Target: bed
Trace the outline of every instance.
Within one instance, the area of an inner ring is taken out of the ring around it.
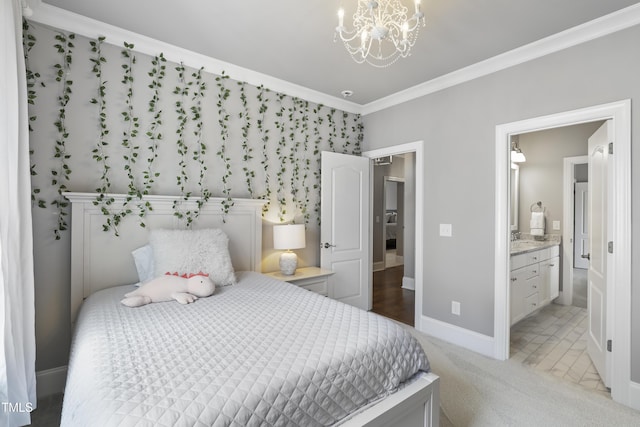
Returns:
[[[438,426],[438,377],[429,371],[428,361],[416,340],[402,327],[389,320],[260,274],[262,201],[236,199],[231,213],[222,215],[218,199],[206,205],[193,228],[223,230],[229,240],[229,254],[234,267],[236,284],[218,287],[213,295],[184,306],[175,302],[157,303],[131,309],[119,303],[124,294],[134,289],[139,275],[130,253],[148,243],[150,230],[175,229],[181,226],[173,213],[173,197],[154,196],[147,198],[153,207],[142,229],[133,217],[120,225],[119,237],[102,231],[103,216],[93,194],[66,193],[72,204],[72,318],[75,323],[62,416],[62,426],[91,425],[143,426],[342,425],[347,426],[372,425]],[[113,195],[117,203],[123,203],[125,196]]]

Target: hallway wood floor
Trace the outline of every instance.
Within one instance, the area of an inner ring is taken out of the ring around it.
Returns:
[[[404,267],[401,265],[378,271],[373,273],[373,306],[372,311],[383,316],[399,321],[413,327],[414,323],[415,304],[414,301],[415,296],[415,292],[410,290],[402,289],[402,282]]]

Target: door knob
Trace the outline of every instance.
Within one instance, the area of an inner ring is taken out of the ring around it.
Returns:
[[[320,247],[326,249],[331,248],[329,247],[334,247],[336,246],[329,243],[320,243]]]
[[[584,259],[590,260],[590,253],[589,253],[585,255],[583,254],[582,253],[581,258],[586,258]]]

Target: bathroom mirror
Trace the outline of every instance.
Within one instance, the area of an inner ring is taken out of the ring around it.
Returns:
[[[519,167],[516,163],[511,163],[510,176],[510,227],[511,231],[518,231],[518,222],[519,190]]]

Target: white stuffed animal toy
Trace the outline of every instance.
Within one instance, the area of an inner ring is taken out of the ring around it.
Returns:
[[[200,297],[207,297],[213,294],[215,290],[215,285],[208,275],[202,273],[186,275],[182,275],[166,273],[165,275],[155,278],[141,286],[134,291],[127,293],[121,303],[129,307],[139,307],[154,302],[162,302],[175,300],[182,304],[192,303]]]

